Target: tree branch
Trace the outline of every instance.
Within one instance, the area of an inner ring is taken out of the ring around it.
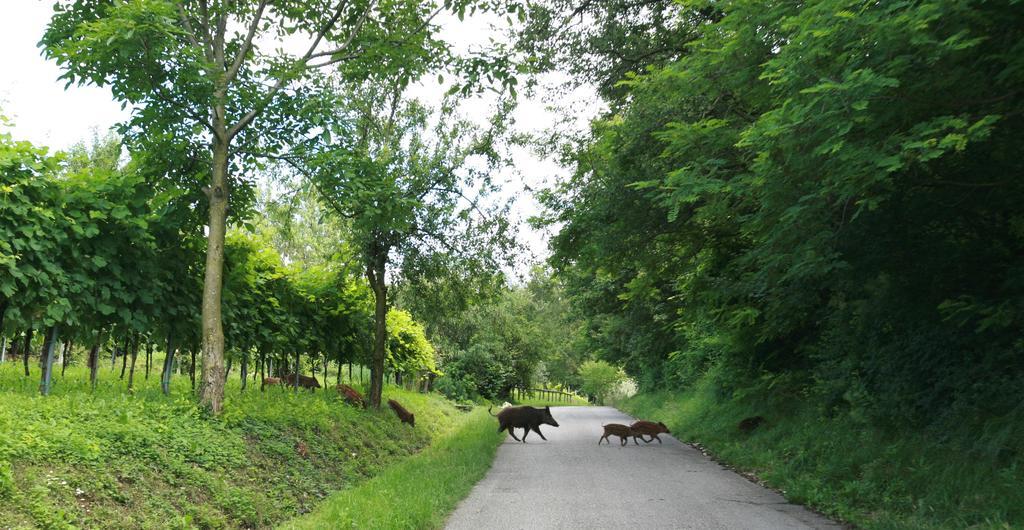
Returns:
[[[210,52],[203,43],[200,43],[194,28],[184,8],[184,5],[179,3],[177,6],[180,20],[187,33],[187,36],[190,42],[193,46],[201,51],[203,55],[208,61],[212,61],[212,57]],[[204,43],[206,42],[205,36],[203,37]]]
[[[319,196],[325,200],[328,204],[339,216],[350,219],[355,218],[354,214],[345,210],[334,198],[331,194],[324,192],[320,180],[316,178],[309,170],[301,166],[292,156],[286,155],[274,155],[262,153],[256,153],[249,151],[239,151],[242,153],[257,157],[284,162],[300,173],[304,177],[313,184]]]
[[[209,22],[209,10],[207,0],[199,0],[200,9],[202,17],[200,22],[203,30],[203,41],[206,46],[206,55],[209,62],[214,62],[214,51],[212,39],[212,35],[210,31]]]
[[[290,75],[286,71],[278,80],[265,96],[262,101],[247,113],[233,126],[229,128],[227,135],[229,139],[233,137],[255,119],[266,107],[290,79]],[[305,54],[297,61],[297,65],[304,68],[307,62],[316,49],[323,38],[337,22],[342,15],[345,2],[341,1],[338,5],[333,15],[315,37],[313,42]],[[357,26],[349,37],[350,43],[359,27]],[[364,18],[375,3],[374,1],[363,15]]]
[[[240,69],[246,55],[251,47],[258,25],[262,18],[263,12],[269,0],[261,0],[242,45],[236,57],[226,75],[226,82],[231,83]]]

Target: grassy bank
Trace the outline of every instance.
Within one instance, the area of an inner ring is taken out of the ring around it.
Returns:
[[[446,517],[456,505],[485,474],[504,435],[495,431],[495,421],[482,409],[478,408],[464,419],[457,429],[420,453],[389,468],[378,476],[352,488],[334,494],[312,513],[284,525],[288,529],[354,528],[419,529],[441,527]]]
[[[725,463],[753,472],[795,502],[804,503],[830,515],[868,529],[925,528],[1024,528],[1024,463],[1020,433],[1024,427],[1020,418],[965,418],[961,431],[893,426],[883,428],[855,411],[833,412],[830,417],[806,395],[787,392],[784,387],[764,385],[726,397],[714,383],[713,376],[707,376],[692,389],[681,393],[660,392],[637,395],[618,404],[622,409],[638,417],[664,421],[681,441],[699,442]],[[738,421],[756,415],[764,416],[766,423],[748,435],[738,432]]]
[[[443,398],[387,387],[384,398],[395,397],[416,415],[416,428],[400,423],[390,410],[366,411],[347,406],[333,391],[293,392],[275,388],[261,394],[256,387],[242,392],[235,376],[229,381],[225,411],[220,418],[207,418],[192,400],[187,376],[174,378],[171,398],[160,394],[158,377],[136,374],[136,389],[130,394],[116,373],[103,369],[97,390],[89,391],[86,369],[69,367],[65,378],[58,377],[51,397],[37,396],[38,366],[29,380],[22,377],[20,364],[6,363],[0,367],[0,528],[254,528],[269,527],[308,511],[333,492],[362,482],[418,451],[449,430],[465,416]]]

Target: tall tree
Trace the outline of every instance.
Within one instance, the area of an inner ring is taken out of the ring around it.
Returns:
[[[224,248],[229,209],[236,214],[246,211],[247,185],[242,177],[256,153],[276,151],[317,124],[299,118],[304,94],[316,85],[308,82],[319,68],[339,68],[354,77],[402,63],[406,57],[430,54],[437,43],[429,38],[430,19],[442,8],[410,0],[325,0],[294,2],[211,0],[114,0],[76,1],[66,0],[56,3],[54,16],[41,42],[47,56],[55,59],[67,71],[62,77],[72,82],[111,86],[115,98],[132,107],[132,117],[122,129],[135,143],[168,142],[179,145],[206,146],[210,171],[199,174],[204,180],[209,219],[202,308],[203,369],[199,400],[215,414],[222,409],[224,380],[224,334],[221,311]],[[292,53],[268,40],[287,38],[300,40],[302,52]]]
[[[405,74],[370,80],[359,89],[339,93],[335,106],[337,113],[331,127],[331,142],[311,144],[284,158],[312,181],[326,204],[338,215],[350,219],[353,233],[375,301],[375,328],[369,399],[375,407],[380,404],[386,353],[388,301],[388,279],[391,265],[398,263],[403,276],[428,275],[457,262],[470,261],[479,267],[496,269],[496,256],[513,244],[507,219],[496,206],[486,207],[481,197],[495,190],[488,172],[499,159],[492,143],[497,129],[482,131],[455,116],[448,106],[433,114],[419,102],[402,97],[409,78]],[[502,121],[500,115],[494,120],[499,128]]]

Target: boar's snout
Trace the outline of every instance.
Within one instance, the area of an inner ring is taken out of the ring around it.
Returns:
[[[550,407],[546,407],[544,413],[544,423],[555,427],[559,427],[558,423],[552,416],[550,411]]]

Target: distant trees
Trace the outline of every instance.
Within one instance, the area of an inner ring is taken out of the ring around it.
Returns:
[[[625,376],[621,369],[601,360],[585,361],[580,368],[580,377],[582,381],[582,391],[599,404],[603,404],[606,400],[625,379]]]
[[[577,388],[581,386],[580,365],[595,354],[581,348],[582,321],[571,308],[558,281],[544,268],[536,267],[525,285],[488,284],[485,279],[477,278],[478,290],[458,304],[457,287],[448,282],[434,282],[426,286],[400,285],[399,297],[403,305],[415,309],[446,292],[451,303],[443,311],[427,316],[424,320],[438,353],[439,367],[444,374],[436,380],[436,387],[445,394],[458,399],[482,397],[489,399],[507,399],[514,389],[525,389],[543,385]]]

